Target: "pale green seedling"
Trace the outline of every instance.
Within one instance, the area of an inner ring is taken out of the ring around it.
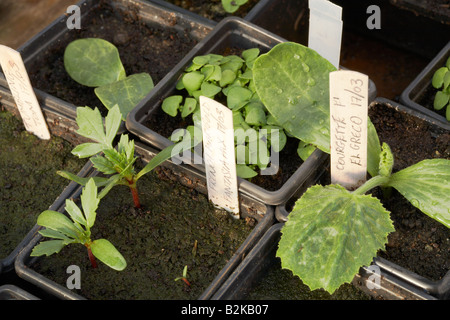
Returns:
[[[440,110],[446,107],[446,119],[450,122],[450,56],[447,60],[446,65],[436,70],[433,76],[432,81],[432,85],[435,89],[439,89],[435,95],[433,106],[435,110]]]
[[[151,90],[154,86],[151,76],[147,73],[140,73],[127,76],[119,55],[118,49],[111,43],[105,40],[96,38],[87,38],[74,40],[66,47],[64,55],[64,65],[66,70],[73,80],[85,86],[93,87],[96,95],[107,109],[111,109],[113,106],[118,105],[122,114],[122,119],[125,120],[127,115]]]
[[[233,13],[237,11],[241,6],[248,2],[248,0],[222,0],[222,5],[225,11],[229,13]]]
[[[65,209],[69,217],[62,213],[56,211],[48,210],[41,213],[37,220],[37,224],[45,228],[39,231],[42,236],[53,239],[41,242],[33,248],[31,256],[40,256],[44,255],[49,256],[55,253],[59,253],[61,249],[70,244],[78,243],[83,245],[87,248],[88,254],[92,267],[97,268],[96,258],[111,268],[120,271],[126,268],[127,264],[125,259],[110,241],[103,239],[91,240],[91,229],[94,225],[96,218],[96,212],[100,200],[97,195],[97,188],[93,179],[90,179],[83,190],[81,196],[81,208],[76,205],[73,200],[67,198]]]
[[[241,57],[234,55],[223,56],[216,54],[209,54],[195,57],[192,62],[184,71],[176,85],[176,90],[186,90],[187,98],[180,94],[173,95],[163,99],[162,110],[174,118],[179,114],[184,118],[191,116],[195,126],[201,128],[199,97],[204,96],[221,101],[233,111],[233,120],[235,132],[237,171],[238,176],[244,178],[251,178],[257,175],[257,169],[264,170],[270,161],[269,150],[280,152],[285,146],[287,137],[282,127],[278,126],[258,97],[254,87],[252,69],[255,61],[261,52],[257,47],[242,51]]]

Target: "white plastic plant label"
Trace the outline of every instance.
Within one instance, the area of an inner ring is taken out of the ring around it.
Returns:
[[[310,17],[309,26],[308,47],[314,50],[331,63],[338,69],[339,68],[343,22],[342,21],[342,8],[326,0],[309,0]]]
[[[13,96],[23,121],[26,130],[34,134],[41,139],[50,140],[50,134],[40,106],[34,92],[21,56],[19,52],[13,49],[3,45],[0,45],[0,63]]]
[[[217,206],[226,210],[233,214],[234,217],[239,218],[238,184],[237,181],[235,153],[234,131],[232,111],[225,106],[207,97],[200,96],[200,108],[202,125],[203,143],[203,155],[205,163],[208,193],[209,200]]]
[[[359,72],[351,71],[335,71],[330,73],[330,121],[331,155],[331,183],[338,184],[352,191],[366,181],[367,163],[367,133],[368,111],[368,76]]]

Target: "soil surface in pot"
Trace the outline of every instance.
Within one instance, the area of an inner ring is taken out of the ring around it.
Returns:
[[[293,275],[291,271],[286,269],[281,269],[281,262],[279,258],[277,258],[273,265],[268,269],[267,273],[250,292],[249,291],[245,299],[254,300],[367,300],[371,299],[369,296],[351,284],[344,284],[332,294],[329,293],[322,289],[318,289],[311,291],[308,286],[303,283],[298,277]]]
[[[56,170],[69,170],[77,173],[87,161],[79,159],[71,154],[73,147],[70,143],[59,137],[52,136],[50,140],[41,140],[26,131],[22,122],[10,113],[5,111],[0,111],[0,257],[4,258],[8,256],[36,223],[37,215],[41,212],[49,208],[58,196],[70,182],[56,174]]]
[[[112,43],[118,48],[121,60],[128,75],[145,72],[150,74],[155,85],[194,47],[197,41],[190,36],[188,30],[181,32],[162,26],[156,27],[148,25],[131,9],[125,13],[113,8],[106,2],[101,1],[99,6],[91,10],[87,16],[82,18],[81,29],[73,29],[44,50],[28,68],[30,79],[34,87],[77,106],[99,107],[99,109],[105,111],[104,107],[94,92],[94,88],[83,86],[74,81],[65,71],[63,57],[66,46],[73,40],[91,37],[104,39]],[[175,20],[171,23],[176,24]]]
[[[393,220],[396,231],[389,235],[386,250],[379,252],[379,256],[397,264],[431,280],[440,280],[450,268],[450,230],[446,227],[423,213],[415,207],[394,189],[390,198],[382,198],[382,202],[385,208],[391,212],[391,219]],[[407,167],[425,159],[440,158],[450,159],[450,133],[443,129],[435,129],[424,121],[397,111],[382,104],[376,103],[369,110],[369,115],[377,130],[381,142],[386,142],[390,147],[394,155],[394,172]],[[381,191],[377,196],[381,198]]]
[[[117,272],[98,261],[98,269],[91,268],[86,249],[78,244],[64,247],[59,254],[41,258],[35,268],[38,272],[64,286],[68,277],[66,270],[69,265],[78,265],[81,269],[81,289],[75,292],[89,299],[126,299],[130,300],[145,299],[197,299],[208,286],[252,230],[255,221],[231,218],[227,212],[214,208],[205,195],[167,180],[161,180],[156,172],[151,172],[137,181],[142,205],[142,209],[134,209],[130,191],[126,186],[116,186],[101,200],[95,224],[92,229],[93,235],[92,239],[105,238],[112,242],[125,258],[128,264],[125,270]],[[183,281],[174,281],[181,276],[187,264],[187,278],[191,285],[189,288]]]
[[[221,0],[164,0],[182,8],[188,10],[206,18],[214,21],[218,22],[225,18],[229,16],[235,16],[239,17],[244,18],[256,4],[260,0],[249,0],[246,4],[241,6],[237,11],[232,14],[226,12],[222,5]]]

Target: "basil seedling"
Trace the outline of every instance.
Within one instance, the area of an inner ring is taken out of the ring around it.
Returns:
[[[435,95],[433,106],[435,110],[440,110],[446,107],[446,119],[450,122],[450,56],[447,60],[446,65],[436,70],[433,76],[432,81],[432,85],[435,89],[439,89]]]
[[[237,175],[243,178],[250,178],[258,175],[257,170],[264,170],[270,162],[270,151],[279,152],[284,148],[287,138],[283,128],[279,126],[260,100],[254,88],[252,71],[253,65],[260,52],[256,47],[242,52],[241,57],[236,55],[223,56],[216,54],[209,54],[195,57],[192,62],[184,71],[176,85],[177,90],[185,90],[186,96],[180,94],[173,95],[164,99],[161,107],[163,111],[173,117],[179,114],[184,118],[191,116],[195,127],[201,128],[199,97],[204,96],[220,101],[233,111],[233,119],[235,135],[236,163]]]
[[[248,2],[248,0],[222,0],[222,5],[225,11],[229,13],[233,13],[237,11],[240,7]]]
[[[120,271],[126,268],[127,263],[124,258],[111,242],[105,239],[91,240],[91,229],[94,225],[96,218],[96,211],[100,200],[97,195],[97,188],[94,182],[91,178],[83,189],[81,196],[81,200],[82,210],[75,204],[73,200],[67,199],[65,209],[69,215],[69,217],[57,211],[47,210],[41,213],[37,220],[37,224],[46,228],[39,231],[42,236],[54,239],[40,242],[32,251],[31,256],[40,256],[44,255],[48,256],[58,252],[67,245],[77,243],[84,245],[87,249],[90,261],[93,268],[97,268],[97,263],[95,258],[97,258],[111,268]]]

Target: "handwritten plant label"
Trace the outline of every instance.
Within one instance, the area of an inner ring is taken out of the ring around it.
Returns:
[[[342,21],[342,7],[336,5],[326,0],[309,0],[310,18],[309,24],[308,47],[314,50],[331,63],[337,68],[339,68],[343,22]]]
[[[208,193],[208,197],[215,205],[232,213],[234,217],[239,218],[238,186],[237,181],[235,153],[234,132],[232,111],[225,106],[207,97],[200,96],[200,108],[202,125],[204,157],[206,173]]]
[[[354,71],[341,71],[330,72],[330,125],[331,147],[331,183],[338,184],[350,190],[354,189],[366,181],[367,163],[367,131],[368,109],[368,76]]]
[[[32,87],[20,53],[15,50],[3,45],[0,45],[0,63],[11,91],[24,124],[26,130],[34,134],[41,139],[50,140],[50,134],[43,114]]]

